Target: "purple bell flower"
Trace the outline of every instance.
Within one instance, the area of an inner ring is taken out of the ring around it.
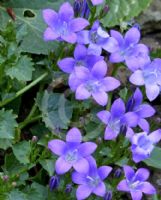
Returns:
[[[58,60],[58,65],[62,71],[66,72],[67,73],[72,73],[75,67],[83,66],[88,68],[91,69],[95,63],[101,60],[103,60],[103,56],[89,55],[88,54],[87,48],[83,45],[80,45],[78,44],[75,49],[74,52],[74,58],[70,57],[65,58],[59,61]]]
[[[104,30],[102,28],[100,25],[99,21],[95,21],[90,31],[88,30],[84,30],[79,32],[78,34],[78,38],[77,42],[80,44],[89,44],[88,49],[88,54],[101,55],[102,51],[102,49],[112,52],[115,51],[116,48],[115,47],[117,43],[117,42],[114,38],[110,37],[108,33]]]
[[[97,103],[103,106],[105,106],[107,104],[108,98],[107,92],[111,91],[117,88],[120,84],[120,82],[114,78],[112,77],[105,77],[105,76],[107,72],[107,66],[105,62],[106,61],[101,60],[103,61],[98,61],[93,67],[90,71],[87,67],[76,67],[73,73],[70,75],[69,80],[69,85],[72,91],[76,91],[76,99],[81,100],[87,99],[91,96],[94,98]]]
[[[66,139],[66,144],[64,141],[56,139],[49,141],[48,146],[49,149],[55,154],[59,156],[60,156],[56,162],[55,165],[55,169],[57,174],[63,174],[70,170],[73,167],[76,171],[81,172],[86,172],[89,170],[89,166],[88,162],[85,158],[94,152],[97,146],[95,143],[91,142],[89,142],[81,143],[82,139],[82,137],[80,131],[76,128],[72,128],[67,132]]]
[[[161,89],[161,59],[158,58],[156,59],[150,63],[144,66],[141,70],[137,70],[132,74],[130,78],[130,82],[136,85],[140,86],[145,85],[146,92],[147,98],[151,101],[152,101],[157,98],[157,97],[160,93]]]
[[[126,106],[127,110],[125,111],[129,112],[129,111],[133,112],[137,115],[138,119],[138,124],[143,131],[147,131],[148,133],[149,129],[149,123],[144,119],[152,116],[155,114],[155,111],[153,107],[148,104],[143,103],[142,105],[143,97],[143,96],[139,88],[137,88],[134,93],[133,95],[128,101]]]
[[[48,27],[45,31],[44,34],[44,39],[45,41],[58,40],[63,40],[70,43],[75,43],[77,40],[77,36],[76,32],[83,30],[85,27],[89,25],[89,23],[86,19],[80,18],[75,18],[74,20],[74,11],[71,5],[67,2],[65,3],[63,3],[60,8],[58,13],[51,9],[47,9],[43,10],[43,17],[45,22],[47,23]]]
[[[134,162],[136,162],[137,163],[150,157],[150,155],[154,148],[156,143],[160,141],[161,139],[161,129],[159,129],[149,134],[147,132],[137,133],[139,134],[134,134],[132,138],[131,139],[132,146],[131,147],[132,155]]]
[[[138,121],[138,119],[135,113],[131,112],[129,112],[125,113],[125,105],[122,99],[118,98],[120,99],[115,100],[111,107],[111,108],[110,112],[105,110],[98,113],[97,114],[98,118],[105,124],[107,125],[105,131],[104,139],[107,140],[114,140],[118,135],[121,131],[121,127],[127,126],[128,127],[134,127],[137,125]]]
[[[89,171],[86,173],[81,173],[75,172],[72,174],[72,178],[73,182],[80,185],[77,190],[76,193],[77,200],[82,200],[87,198],[93,193],[98,196],[103,197],[105,197],[104,196],[106,192],[106,187],[103,181],[109,174],[111,172],[112,168],[108,166],[102,166],[98,168],[97,167],[96,162],[92,156],[87,157],[89,164]]]
[[[128,166],[124,166],[124,171],[126,179],[122,180],[119,184],[118,183],[117,190],[121,191],[130,192],[132,199],[133,200],[141,200],[143,195],[142,193],[144,193],[150,195],[156,194],[156,190],[150,183],[145,180],[147,180],[149,176],[149,172],[147,169],[143,168],[138,169],[136,172],[136,174],[132,167]]]
[[[128,30],[124,37],[117,31],[111,30],[111,35],[115,40],[115,44],[114,42],[115,47],[115,51],[107,51],[111,53],[110,58],[110,62],[115,63],[125,62],[128,67],[131,71],[134,71],[142,67],[147,63],[150,62],[149,53],[149,49],[143,44],[138,44],[138,43],[140,39],[140,31],[137,29],[139,28],[132,27],[132,28]],[[117,40],[117,44],[116,42]]]

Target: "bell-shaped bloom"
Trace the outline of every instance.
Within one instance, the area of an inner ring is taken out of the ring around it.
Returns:
[[[115,51],[117,42],[114,38],[110,37],[108,33],[104,30],[103,29],[100,25],[99,21],[95,21],[91,29],[92,30],[84,30],[79,32],[78,34],[78,38],[77,42],[80,44],[89,44],[88,48],[88,52],[89,54],[100,55],[102,51],[102,49],[112,52]]]
[[[114,78],[112,77],[105,77],[105,76],[107,72],[107,66],[105,62],[106,61],[101,60],[103,61],[98,61],[93,67],[90,71],[87,67],[76,67],[74,71],[69,77],[69,85],[71,89],[71,90],[76,92],[76,99],[81,100],[87,99],[92,96],[97,103],[103,106],[105,106],[107,104],[108,98],[107,92],[111,91],[117,88],[120,84],[120,82]]]
[[[154,148],[156,143],[160,141],[161,139],[161,129],[159,129],[149,134],[147,132],[143,132],[136,134],[133,135],[131,139],[132,146],[131,147],[132,155],[134,162],[136,162],[137,163],[150,157],[150,155]]]
[[[97,146],[95,143],[91,142],[89,142],[81,143],[82,139],[82,137],[80,132],[77,128],[73,128],[69,130],[66,136],[66,142],[56,139],[49,141],[48,146],[49,149],[55,154],[59,156],[60,156],[56,162],[55,165],[55,169],[57,174],[63,174],[70,170],[73,167],[76,171],[81,172],[81,173],[86,172],[89,170],[89,166],[88,162],[85,158],[94,152]]]
[[[77,200],[83,200],[89,197],[92,193],[98,196],[103,197],[105,197],[104,196],[106,192],[106,187],[103,181],[108,176],[112,169],[111,167],[107,166],[102,166],[98,168],[97,167],[96,162],[92,156],[90,156],[88,157],[89,167],[89,171],[86,173],[82,173],[74,172],[72,175],[72,181],[75,183],[80,185],[77,190],[76,193]]]
[[[62,71],[64,71],[66,73],[72,73],[75,67],[83,66],[88,68],[91,69],[95,63],[101,60],[103,60],[103,56],[91,55],[89,55],[87,49],[84,45],[80,45],[78,44],[75,49],[74,52],[74,58],[70,57],[65,58],[59,61],[58,60],[58,65]]]
[[[74,18],[74,11],[71,5],[67,2],[65,3],[63,3],[60,8],[58,13],[51,9],[47,9],[43,10],[43,17],[45,22],[47,23],[48,27],[45,31],[44,34],[44,39],[45,41],[58,40],[63,40],[70,43],[75,43],[77,40],[77,36],[76,32],[83,30],[85,27],[89,25],[89,23],[86,19],[80,18]]]
[[[132,27],[132,28],[128,30],[124,37],[117,31],[111,30],[111,36],[117,41],[116,47],[116,51],[108,51],[111,53],[110,58],[110,62],[115,63],[125,62],[129,69],[133,71],[134,71],[139,68],[143,67],[146,63],[150,62],[149,53],[149,49],[143,44],[138,44],[138,43],[140,39],[140,30],[139,32],[138,28]]]
[[[148,133],[149,129],[149,123],[144,119],[152,116],[155,114],[155,111],[153,107],[148,104],[142,103],[143,99],[143,97],[142,93],[139,88],[137,88],[132,96],[133,97],[130,97],[126,105],[126,111],[128,112],[130,112],[128,111],[133,112],[137,115],[138,119],[138,124],[143,131],[147,131]]]
[[[161,59],[158,58],[156,59],[150,63],[146,65],[140,70],[136,70],[130,77],[130,82],[136,85],[140,86],[145,85],[146,92],[147,98],[151,101],[152,101],[157,98],[157,97],[160,93],[161,89]]]
[[[107,125],[105,131],[104,139],[107,140],[114,140],[118,135],[121,131],[121,128],[125,126],[128,127],[134,127],[137,125],[138,121],[138,119],[135,113],[131,112],[129,112],[125,113],[125,105],[122,99],[118,98],[120,99],[115,100],[112,105],[111,108],[110,112],[105,110],[98,113],[97,114],[98,118],[105,124]]]
[[[128,166],[124,166],[125,179],[120,182],[117,187],[117,190],[122,191],[128,192],[131,194],[132,200],[141,200],[143,195],[142,193],[144,193],[148,195],[152,195],[156,194],[156,190],[147,180],[149,176],[149,172],[147,169],[143,168],[138,169],[136,172],[134,171],[132,167]]]

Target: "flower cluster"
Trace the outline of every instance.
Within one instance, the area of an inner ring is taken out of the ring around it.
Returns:
[[[44,33],[44,41],[53,40],[64,41],[69,43],[76,44],[73,57],[67,57],[62,59],[57,62],[58,67],[64,72],[69,75],[68,82],[70,88],[75,94],[76,100],[84,100],[92,97],[98,105],[105,106],[108,104],[108,92],[115,90],[120,86],[120,81],[114,77],[108,76],[108,67],[102,55],[101,57],[102,52],[109,54],[109,61],[112,63],[123,63],[131,71],[130,82],[137,86],[145,86],[146,93],[148,100],[152,101],[159,95],[161,88],[161,59],[155,59],[151,61],[149,54],[149,50],[147,46],[139,43],[140,37],[140,30],[136,27],[132,27],[126,32],[124,36],[118,31],[112,30],[108,34],[97,19],[89,30],[84,30],[89,24],[88,20],[81,17],[87,18],[86,11],[80,11],[81,2],[75,1],[75,10],[80,12],[77,18],[74,18],[74,11],[72,7],[69,3],[64,3],[60,8],[58,13],[50,9],[43,10],[43,17],[48,26]],[[126,139],[131,143],[131,148],[132,158],[135,163],[145,160],[149,157],[155,146],[155,144],[161,140],[161,130],[159,129],[150,133],[150,127],[146,118],[153,116],[155,112],[154,108],[150,105],[143,102],[143,96],[140,89],[137,87],[134,93],[125,103],[121,98],[116,99],[111,106],[110,111],[104,110],[97,113],[97,117],[106,125],[104,137],[105,140],[116,140],[119,134],[124,134]],[[56,139],[49,141],[48,148],[59,157],[55,164],[55,170],[58,175],[64,174],[72,169],[72,181],[79,185],[76,194],[78,200],[86,199],[93,193],[96,195],[103,197],[106,195],[106,187],[103,181],[108,176],[112,169],[110,166],[104,166],[97,168],[96,161],[91,155],[96,149],[97,145],[92,142],[82,142],[82,137],[80,131],[76,128],[71,128],[66,135],[66,142]],[[155,194],[156,192],[153,186],[146,181],[149,176],[148,170],[141,168],[135,173],[133,169],[129,166],[123,166],[126,179],[121,181],[117,186],[117,190],[129,192],[133,200],[141,200],[142,193],[149,194]],[[92,0],[93,6],[102,3],[103,1]],[[143,130],[139,133],[134,133],[136,126]],[[86,1],[82,1],[82,5],[86,10],[88,5]]]

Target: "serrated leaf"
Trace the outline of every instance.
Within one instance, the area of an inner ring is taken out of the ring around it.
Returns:
[[[29,157],[31,149],[30,143],[26,141],[23,141],[18,143],[14,145],[13,144],[12,150],[13,148],[13,152],[18,161],[23,164],[27,164],[30,163]]]
[[[3,109],[1,110],[0,111],[0,139],[13,139],[14,137],[15,127],[17,127],[17,123],[15,119],[16,117],[17,116],[13,114],[12,111],[6,111]]]
[[[30,81],[32,78],[32,73],[34,69],[33,66],[33,64],[30,58],[26,56],[21,56],[17,62],[14,66],[6,70],[6,75],[10,76],[12,79],[15,78],[20,81],[27,82],[25,81]]]
[[[54,171],[54,164],[53,160],[45,159],[47,160],[41,160],[40,163],[44,169],[48,172],[49,176],[52,176]]]
[[[53,51],[57,49],[59,43],[55,42],[44,42],[43,39],[43,33],[46,27],[46,25],[42,17],[42,9],[49,8],[51,8],[55,10],[58,10],[60,6],[63,2],[66,2],[63,0],[58,0],[60,1],[55,0],[51,1],[47,0],[36,0],[32,1],[20,0],[9,0],[4,6],[13,8],[13,12],[15,13],[16,18],[15,22],[18,26],[22,25],[26,25],[27,29],[27,33],[23,39],[20,46],[20,50],[24,52],[28,52],[38,54],[47,54],[50,52],[48,51]],[[2,16],[1,21],[3,20],[2,24],[4,24],[9,20],[10,19],[6,12],[6,8],[4,7],[0,7],[0,16]],[[29,17],[24,15],[25,12],[30,12],[31,16]],[[73,0],[69,1],[73,3]],[[3,26],[3,27],[0,28],[4,28],[4,25]]]
[[[161,169],[161,148],[157,147],[155,147],[150,156],[150,158],[146,159],[144,162],[149,166],[156,168]]]
[[[55,93],[48,93],[46,90],[43,94],[39,94],[37,98],[37,102],[38,106],[42,113],[42,117],[44,122],[45,122],[46,126],[52,130],[53,130],[56,128],[58,128],[67,129],[71,118],[72,117],[73,107],[70,101],[66,100],[63,94]]]
[[[106,0],[106,4],[108,5],[109,9],[108,13],[107,13],[101,21],[105,27],[112,27],[120,24],[121,22],[130,20],[134,17],[138,16],[140,13],[141,12],[149,6],[152,1],[153,0],[142,0],[144,1],[136,0]]]

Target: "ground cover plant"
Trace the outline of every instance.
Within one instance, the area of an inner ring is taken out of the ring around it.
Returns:
[[[141,1],[137,0],[75,0],[71,1],[37,0],[33,1],[17,0],[0,1],[0,14],[1,18],[0,31],[0,159],[0,200],[51,200],[64,199],[77,200],[90,199],[118,200],[129,199],[135,200],[148,199],[157,200],[161,199],[160,190],[154,181],[153,176],[161,167],[161,150],[160,143],[161,137],[160,118],[158,106],[161,102],[160,98],[161,84],[161,49],[155,50],[142,41],[142,28],[137,22],[136,17],[149,6],[152,1],[148,0]]]

